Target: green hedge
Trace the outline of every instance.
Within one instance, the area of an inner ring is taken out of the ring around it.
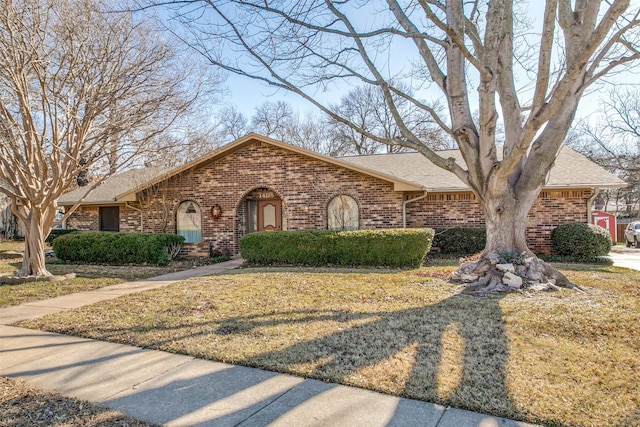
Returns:
[[[557,255],[564,256],[568,256],[585,259],[589,259],[607,255],[611,249],[612,245],[612,241],[609,232],[605,229],[592,224],[582,223],[569,223],[558,226],[554,229],[551,236],[552,249]]]
[[[486,232],[485,228],[455,227],[453,228],[439,228],[435,229],[435,234],[433,240],[432,249],[439,248],[439,253],[464,256],[475,254],[484,250],[486,243]]]
[[[380,230],[336,231],[320,230],[265,232],[250,233],[240,238],[240,251],[243,258],[250,263],[265,265],[277,264],[322,266],[327,265],[360,266],[391,266],[396,267],[419,266],[430,247],[433,237],[433,229],[386,229]]]
[[[49,234],[45,240],[45,242],[51,245],[54,239],[62,235],[66,235],[66,234],[78,232],[80,230],[74,229],[61,229],[57,228],[59,229],[52,229]]]
[[[148,264],[166,265],[169,260],[167,248],[184,243],[184,237],[173,234],[123,233],[101,232],[78,232],[57,237],[53,242],[53,250],[58,258],[67,261],[106,264]]]

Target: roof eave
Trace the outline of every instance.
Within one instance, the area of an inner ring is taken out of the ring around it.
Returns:
[[[543,187],[543,190],[548,189],[570,189],[587,188],[610,189],[623,188],[628,187],[628,183],[624,182],[625,183],[588,183],[568,184],[564,184],[548,185]]]
[[[240,148],[251,141],[264,142],[280,148],[298,153],[315,159],[333,164],[383,180],[390,182],[394,184],[394,191],[400,192],[409,191],[422,191],[423,187],[417,184],[389,175],[355,165],[349,162],[327,156],[302,148],[288,144],[254,133],[250,133],[235,141],[217,149],[207,156],[203,158],[195,160],[159,176],[133,189],[116,196],[115,201],[136,201],[135,194],[140,191],[173,176],[177,175],[187,170],[215,160]]]
[[[126,203],[122,201],[106,200],[100,200],[96,201],[87,201],[89,202],[83,201],[80,206],[94,206],[101,205],[99,206],[110,205],[123,205]],[[58,201],[58,205],[66,207],[67,206],[71,206],[75,205],[78,201]]]

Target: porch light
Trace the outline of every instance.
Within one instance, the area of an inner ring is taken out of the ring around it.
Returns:
[[[220,217],[222,213],[222,210],[219,204],[215,203],[217,204],[214,204],[211,211],[213,219],[217,221]]]

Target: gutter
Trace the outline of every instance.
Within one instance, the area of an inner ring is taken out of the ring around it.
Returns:
[[[143,210],[130,205],[128,202],[124,204],[126,207],[134,210],[139,212],[140,214],[140,232],[142,233],[144,232],[143,223]]]
[[[592,224],[593,222],[592,209],[592,205],[595,199],[598,195],[600,192],[600,188],[597,187],[593,188],[592,187],[593,193],[589,198],[587,202],[587,223]]]
[[[403,212],[402,211],[403,217],[403,229],[406,228],[406,221],[407,223],[406,216],[406,208],[408,203],[418,201],[425,198],[428,195],[427,190],[424,190],[424,194],[420,196],[410,199],[404,201],[402,206]]]

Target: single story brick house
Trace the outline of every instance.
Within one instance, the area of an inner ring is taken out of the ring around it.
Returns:
[[[171,170],[149,169],[131,170],[111,177],[87,196],[66,222],[66,228],[130,232],[159,232],[178,233],[186,237],[185,252],[193,256],[207,256],[211,248],[230,254],[238,254],[238,240],[246,233],[264,230],[336,229],[363,229],[417,227],[480,227],[484,225],[483,212],[473,193],[453,174],[435,166],[418,153],[404,153],[332,158],[256,134],[249,134],[205,156]],[[599,189],[623,187],[626,183],[564,145],[530,214],[526,227],[530,247],[538,253],[550,252],[550,233],[557,226],[566,222],[588,222],[593,198]],[[58,204],[70,209],[84,194],[83,188],[64,194]],[[448,157],[462,158],[457,150],[449,150],[441,154]]]

